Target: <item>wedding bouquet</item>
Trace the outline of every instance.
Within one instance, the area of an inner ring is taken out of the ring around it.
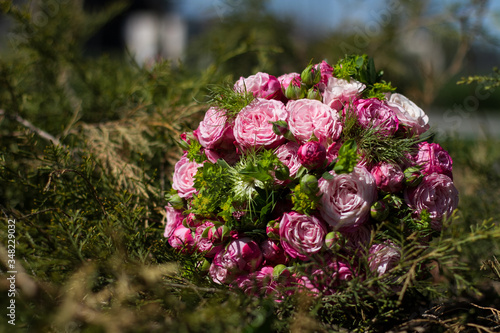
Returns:
[[[301,73],[289,73],[276,77],[263,72],[240,79],[233,85],[212,87],[210,107],[196,130],[182,135],[180,144],[185,153],[175,166],[171,191],[167,196],[165,236],[172,247],[199,260],[213,282],[239,288],[251,293],[278,293],[282,286],[324,295],[333,294],[344,281],[361,276],[382,276],[389,273],[402,259],[401,240],[416,238],[423,248],[442,229],[444,221],[451,216],[458,203],[458,193],[453,183],[451,158],[439,144],[430,142],[428,118],[423,110],[382,79],[382,72],[376,72],[373,59],[364,56],[347,56],[332,67],[325,61],[307,66]]]

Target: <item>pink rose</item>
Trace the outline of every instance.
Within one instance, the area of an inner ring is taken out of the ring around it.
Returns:
[[[227,122],[227,118],[224,111],[212,107],[208,109],[205,115],[204,120],[200,122],[198,129],[194,132],[195,136],[203,147],[212,149],[215,148],[229,149],[233,146],[234,138],[232,127]]]
[[[379,244],[372,245],[369,251],[369,267],[372,272],[376,272],[380,276],[386,273],[392,269],[392,268],[396,267],[401,258],[401,248],[396,245],[390,241],[386,241],[386,242]]]
[[[320,90],[324,90],[327,85],[329,80],[332,76],[334,71],[333,67],[323,60],[322,62],[316,65],[316,67],[319,66],[320,71],[321,75],[320,84]]]
[[[181,224],[174,230],[172,234],[168,240],[169,244],[174,248],[182,250],[182,252],[190,252],[193,248],[194,244],[194,240],[191,229],[185,227]]]
[[[191,163],[185,155],[175,165],[173,177],[172,188],[178,191],[178,195],[182,198],[191,198],[196,191],[197,190],[193,187],[194,183],[194,177],[198,169],[202,164],[197,163],[193,161]]]
[[[165,205],[166,211],[166,222],[164,234],[164,237],[169,238],[177,227],[182,224],[184,217],[182,210],[178,210],[174,209],[170,204],[166,206]]]
[[[277,148],[275,153],[279,160],[285,165],[289,168],[289,173],[290,177],[294,177],[301,165],[298,156],[298,150],[300,145],[294,142],[290,141],[282,145]]]
[[[368,218],[370,211],[371,204],[375,201],[377,196],[375,180],[365,167],[360,166],[356,166],[352,173],[336,175],[334,171],[329,171],[335,177],[329,180],[322,178],[319,181],[319,193],[321,194],[319,211],[323,219],[332,227],[336,230],[341,229],[347,231],[357,227],[364,223]]]
[[[287,261],[283,248],[280,246],[279,242],[274,241],[270,239],[265,239],[260,245],[261,250],[264,258],[267,265],[285,264]]]
[[[271,99],[281,99],[282,95],[280,82],[278,80],[275,76],[260,72],[258,74],[252,75],[247,78],[242,77],[236,82],[234,86],[234,90],[238,92],[251,92],[255,98],[256,97],[270,100]]]
[[[410,133],[419,135],[427,131],[430,127],[428,123],[429,119],[422,109],[413,102],[403,95],[396,93],[392,93],[389,98],[388,103],[395,111],[400,123],[408,129]]]
[[[338,141],[331,144],[327,147],[326,157],[328,161],[328,163],[332,163],[338,156],[339,151],[342,145],[342,141]]]
[[[321,168],[326,158],[327,152],[325,147],[320,143],[316,141],[309,141],[300,146],[298,150],[298,157],[301,164],[305,167],[309,169]]]
[[[245,272],[253,272],[259,267],[263,259],[261,251],[258,245],[249,238],[242,238],[240,239],[236,239],[230,242],[226,249],[221,251],[215,256],[209,271],[209,273],[215,283],[224,283],[229,282],[235,278],[236,276]]]
[[[453,179],[452,170],[452,160],[450,156],[439,144],[435,143],[422,142],[418,144],[418,151],[412,159],[415,165],[421,166],[423,174],[439,173],[444,174]]]
[[[346,106],[348,106],[361,95],[362,91],[367,87],[363,84],[353,79],[349,81],[332,77],[328,79],[328,81],[323,96],[323,101],[325,104],[338,111],[340,111]]]
[[[205,221],[205,222],[196,227],[195,231],[194,240],[196,248],[199,252],[204,254],[205,257],[211,258],[215,256],[215,255],[224,247],[220,245],[215,247],[211,240],[207,237],[201,237],[206,228],[214,226],[213,222]]]
[[[280,120],[287,121],[288,114],[283,103],[275,100],[267,100],[258,98],[240,111],[236,118],[234,128],[234,135],[237,143],[243,148],[257,147],[274,148],[286,140],[282,135],[278,135],[273,132],[273,126],[271,122],[275,122]]]
[[[254,272],[247,275],[240,275],[232,284],[232,286],[236,286],[244,291],[247,295],[269,295],[276,292],[278,284],[273,278],[273,267],[269,266],[264,266],[259,270]]]
[[[307,289],[315,295],[320,291],[326,295],[330,295],[336,292],[335,287],[340,285],[344,281],[350,280],[354,277],[353,270],[350,265],[342,261],[332,260],[332,258],[327,258],[324,262],[320,262],[308,267],[307,268],[304,276],[300,276],[297,283],[302,287]]]
[[[326,105],[317,100],[305,99],[301,99],[287,102],[286,108],[289,112],[289,118],[288,123],[290,131],[299,142],[304,143],[310,140],[313,135],[326,147],[331,143],[339,138],[342,130],[342,126],[340,122],[338,113]]]
[[[284,250],[290,257],[305,260],[309,259],[310,256],[320,251],[324,243],[326,233],[326,227],[317,217],[304,215],[292,211],[283,215],[280,224],[280,234],[281,244]]]
[[[301,81],[300,74],[298,73],[293,72],[293,73],[284,74],[278,77],[278,81],[280,82],[282,89],[283,92],[287,89],[290,84],[292,84],[297,87],[300,87],[301,83]]]
[[[360,251],[365,251],[368,245],[371,241],[371,236],[372,229],[364,225],[362,225],[357,228],[351,231],[342,233],[348,239],[345,247],[347,251],[353,252]]]
[[[457,208],[459,199],[457,190],[455,187],[451,178],[443,174],[433,173],[423,177],[422,181],[418,186],[407,188],[404,194],[406,202],[410,208],[414,210],[415,213],[419,218],[421,213],[424,209],[430,214],[431,222],[431,227],[436,230],[441,230],[441,225],[440,221],[446,216],[451,216],[452,212]]]
[[[403,188],[404,174],[402,170],[398,165],[384,162],[380,162],[371,168],[371,173],[375,179],[378,188],[385,192],[394,193],[401,191]]]
[[[366,128],[374,128],[378,129],[378,132],[384,136],[394,135],[398,128],[399,121],[393,108],[392,108],[386,103],[376,98],[370,98],[368,99],[360,99],[354,102],[353,104],[357,114],[360,125]]]

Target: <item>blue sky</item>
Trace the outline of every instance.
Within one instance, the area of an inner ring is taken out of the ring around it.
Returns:
[[[397,4],[399,0],[384,1],[382,0],[268,0],[268,6],[271,11],[280,17],[292,17],[297,24],[320,30],[326,31],[335,28],[342,27],[342,23],[355,21],[364,22],[372,21],[378,17],[379,13],[390,9],[390,4]],[[184,16],[194,19],[209,16],[222,18],[226,15],[229,15],[235,6],[241,4],[246,0],[174,0],[174,2]],[[485,22],[490,32],[500,38],[500,1],[496,0],[490,0],[489,9],[485,18]],[[465,3],[465,0],[432,0],[431,4],[439,10],[439,7],[458,2]]]

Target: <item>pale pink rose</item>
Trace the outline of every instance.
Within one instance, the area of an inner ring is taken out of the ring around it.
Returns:
[[[420,184],[415,187],[410,187],[406,189],[404,194],[405,200],[409,207],[414,210],[415,214],[418,218],[424,209],[430,214],[431,222],[431,227],[436,230],[441,230],[442,226],[440,222],[446,216],[450,217],[454,210],[457,208],[459,199],[458,192],[453,183],[452,179],[444,174],[432,173],[432,174],[424,176]]]
[[[368,219],[371,205],[376,199],[377,195],[377,191],[375,180],[365,167],[356,166],[352,173],[336,175],[334,171],[329,172],[335,177],[329,180],[322,178],[319,181],[319,194],[321,194],[319,211],[323,219],[335,230],[341,229],[345,231],[351,230],[361,225]]]
[[[178,195],[182,198],[191,198],[196,191],[197,190],[193,187],[194,183],[194,177],[199,167],[203,165],[192,161],[191,163],[185,155],[175,165],[173,177],[172,188],[178,191]]]
[[[247,78],[242,77],[236,82],[234,86],[234,90],[238,92],[251,92],[255,98],[256,97],[270,100],[271,99],[281,99],[282,95],[280,83],[276,77],[263,72],[259,72],[254,75],[252,75]]]
[[[233,239],[225,249],[216,254],[210,268],[209,273],[215,283],[226,283],[231,281],[244,272],[253,272],[259,267],[263,259],[261,251],[258,245],[249,238]]]
[[[404,174],[402,170],[398,165],[384,162],[380,162],[371,168],[371,173],[375,179],[378,188],[385,192],[394,193],[401,191],[403,188]]]
[[[164,234],[164,237],[169,238],[177,227],[182,224],[184,217],[182,210],[178,210],[174,209],[170,204],[166,206],[165,205],[166,211],[166,222]]]
[[[428,123],[429,119],[425,112],[413,102],[403,95],[396,93],[392,93],[388,100],[388,104],[393,107],[400,122],[404,126],[412,133],[418,135],[423,133],[429,129],[430,127]]]
[[[401,258],[401,248],[390,241],[385,241],[384,243],[372,245],[369,251],[369,267],[372,272],[376,272],[379,276],[383,275],[389,271],[393,268],[396,267]]]
[[[194,243],[194,237],[193,239],[192,231],[181,224],[175,229],[168,240],[169,244],[174,248],[181,250],[184,252],[189,252],[193,249]]]
[[[223,247],[222,245],[214,246],[211,240],[207,237],[201,237],[206,228],[214,226],[213,222],[206,221],[201,224],[197,226],[195,230],[194,241],[196,249],[201,253],[203,253],[205,257],[210,258],[214,257]]]
[[[360,125],[366,128],[376,128],[382,136],[389,136],[395,134],[398,128],[399,121],[393,108],[388,105],[387,103],[376,98],[370,98],[366,99],[359,99],[352,103],[357,114]]]
[[[283,103],[276,100],[267,100],[258,98],[240,111],[236,118],[234,128],[234,134],[236,142],[243,148],[259,147],[274,148],[286,140],[282,135],[278,135],[273,132],[273,126],[271,122],[275,122],[280,120],[287,121],[288,114]]]
[[[352,102],[359,98],[362,92],[366,87],[364,84],[353,79],[349,81],[343,79],[339,79],[331,76],[328,80],[323,96],[323,101],[325,104],[338,111],[341,111],[345,106],[349,106]]]
[[[204,120],[200,122],[198,129],[194,132],[195,136],[203,147],[213,149],[215,148],[228,149],[233,146],[234,137],[232,128],[228,122],[224,111],[212,107],[208,109],[205,115]]]
[[[309,141],[300,146],[297,153],[300,163],[305,167],[309,169],[321,168],[326,158],[327,154],[326,148],[320,143],[316,141]]]
[[[435,143],[422,142],[418,144],[418,151],[412,158],[414,165],[420,166],[423,174],[439,173],[444,174],[453,179],[452,170],[452,160],[448,152],[443,149],[439,144]]]
[[[287,261],[283,248],[280,246],[279,242],[269,239],[265,239],[260,245],[261,250],[266,263],[266,265],[270,265],[285,264]]]
[[[276,155],[281,162],[289,168],[289,173],[290,177],[294,177],[301,165],[301,164],[298,158],[298,150],[300,145],[295,142],[290,141],[278,147],[275,152]]]
[[[340,122],[338,113],[318,100],[304,99],[289,101],[286,106],[289,113],[288,125],[291,132],[300,143],[304,143],[310,140],[313,135],[326,147],[334,141],[338,139],[342,131],[342,126]]]
[[[305,260],[309,259],[314,254],[320,251],[323,245],[327,231],[325,225],[318,218],[297,213],[292,211],[284,214],[280,222],[280,236],[281,244],[284,250],[290,257]]]

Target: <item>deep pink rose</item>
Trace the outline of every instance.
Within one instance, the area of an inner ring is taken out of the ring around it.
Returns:
[[[165,205],[166,211],[166,222],[165,226],[164,237],[169,238],[177,227],[182,224],[184,217],[182,210],[178,210],[174,209],[170,204],[166,206]]]
[[[245,272],[253,272],[259,267],[262,262],[263,258],[261,251],[258,245],[249,238],[245,237],[243,238],[232,240],[227,247],[215,256],[209,271],[211,278],[217,283],[224,283],[229,282],[235,278],[236,276]]]
[[[182,198],[191,198],[196,191],[197,190],[193,187],[194,183],[194,177],[199,167],[203,165],[192,161],[191,163],[185,155],[175,165],[173,177],[172,188],[178,191],[178,195]]]
[[[258,98],[240,111],[236,118],[234,128],[234,135],[237,143],[243,148],[259,147],[274,148],[286,140],[282,135],[278,135],[273,132],[273,126],[271,122],[275,122],[280,120],[287,121],[288,114],[283,103],[276,100],[267,100]]]
[[[321,102],[317,100],[305,99],[298,99],[300,100],[289,101],[286,106],[289,113],[288,125],[291,132],[300,143],[304,143],[310,140],[313,135],[326,147],[334,141],[338,139],[342,130],[342,126],[337,112]]]
[[[385,241],[384,243],[372,245],[369,251],[369,267],[372,272],[376,272],[380,276],[386,273],[392,269],[392,268],[396,267],[401,258],[401,248],[390,241]]]
[[[326,157],[328,161],[328,163],[332,163],[337,157],[338,159],[338,153],[342,145],[342,142],[340,141],[336,141],[328,146],[327,148]]]
[[[255,98],[256,97],[270,100],[271,99],[281,99],[282,95],[280,82],[278,80],[275,76],[265,73],[259,72],[254,75],[252,75],[247,78],[242,77],[236,82],[234,86],[234,90],[240,92],[251,92]]]
[[[367,87],[363,84],[353,79],[349,81],[332,77],[328,79],[328,81],[323,96],[323,101],[325,104],[338,111],[342,111],[345,106],[349,106],[354,100],[358,99],[362,91]]]
[[[259,270],[249,274],[245,274],[238,276],[235,280],[231,285],[243,290],[246,294],[259,296],[262,295],[269,295],[275,293],[278,285],[276,281],[273,278],[273,266],[264,266]]]
[[[297,213],[292,211],[284,214],[280,222],[280,236],[281,244],[284,250],[290,257],[305,260],[309,259],[310,256],[320,251],[324,243],[325,236],[327,232],[324,224],[318,218]]]
[[[320,84],[320,90],[324,90],[327,85],[329,80],[332,76],[334,71],[333,67],[323,60],[322,62],[316,65],[316,67],[319,66],[320,71],[321,75]]]
[[[327,154],[326,148],[320,143],[316,141],[309,141],[300,146],[297,153],[300,163],[305,167],[309,169],[321,168],[326,158]]]
[[[382,136],[389,136],[394,134],[398,128],[399,121],[393,108],[388,105],[387,103],[376,98],[370,98],[368,99],[358,99],[353,104],[354,108],[356,111],[360,125],[366,128],[376,128]]]
[[[410,187],[406,189],[404,194],[406,202],[410,208],[414,210],[415,213],[419,218],[421,213],[424,209],[430,214],[431,222],[431,227],[436,230],[441,230],[441,221],[445,215],[450,217],[453,211],[457,208],[459,199],[457,190],[455,187],[451,178],[443,174],[433,173],[432,174],[424,176],[420,184],[415,187]]]
[[[195,246],[197,250],[205,255],[205,257],[211,258],[215,256],[223,247],[222,245],[214,246],[211,240],[207,237],[201,237],[206,228],[209,228],[215,225],[211,221],[206,221],[196,227],[195,232],[194,238]]]
[[[290,141],[282,145],[277,148],[275,153],[279,160],[285,165],[289,168],[289,173],[290,177],[294,177],[301,165],[298,156],[298,152],[300,145],[294,142]]]
[[[299,277],[297,280],[299,286],[306,289],[314,295],[317,295],[320,291],[326,295],[330,295],[336,292],[336,287],[340,285],[344,281],[350,280],[354,277],[353,270],[350,265],[342,261],[332,260],[332,258],[328,258],[323,262],[315,263],[314,265],[307,267],[305,274]]]
[[[267,265],[285,264],[287,261],[283,248],[280,246],[279,242],[269,239],[265,239],[260,245],[261,250],[264,258]]]
[[[347,231],[357,227],[364,223],[368,219],[371,204],[375,201],[377,196],[375,179],[363,166],[356,166],[352,173],[336,175],[334,171],[329,172],[335,177],[329,180],[322,178],[319,181],[319,193],[321,194],[319,211],[323,219],[335,230],[341,229]]]
[[[430,127],[428,123],[429,119],[422,109],[413,102],[403,95],[396,93],[392,93],[389,98],[388,103],[394,109],[399,120],[402,125],[406,127],[410,134],[414,134],[418,135],[423,133],[429,129]]]
[[[182,250],[184,252],[190,252],[193,248],[194,244],[194,240],[191,229],[184,227],[181,223],[174,231],[168,240],[169,244],[174,248]]]
[[[227,122],[227,118],[224,111],[211,107],[206,113],[203,121],[201,121],[198,128],[195,132],[195,136],[203,147],[212,149],[217,148],[228,149],[233,146],[234,138],[232,127]]]
[[[448,152],[443,149],[439,144],[435,143],[421,142],[418,146],[418,151],[412,159],[415,165],[422,167],[422,173],[424,174],[439,173],[444,174],[453,179],[452,170],[452,160]]]
[[[394,193],[401,191],[403,188],[404,174],[402,170],[398,165],[384,162],[380,162],[371,168],[371,173],[375,179],[378,188],[385,192]]]

